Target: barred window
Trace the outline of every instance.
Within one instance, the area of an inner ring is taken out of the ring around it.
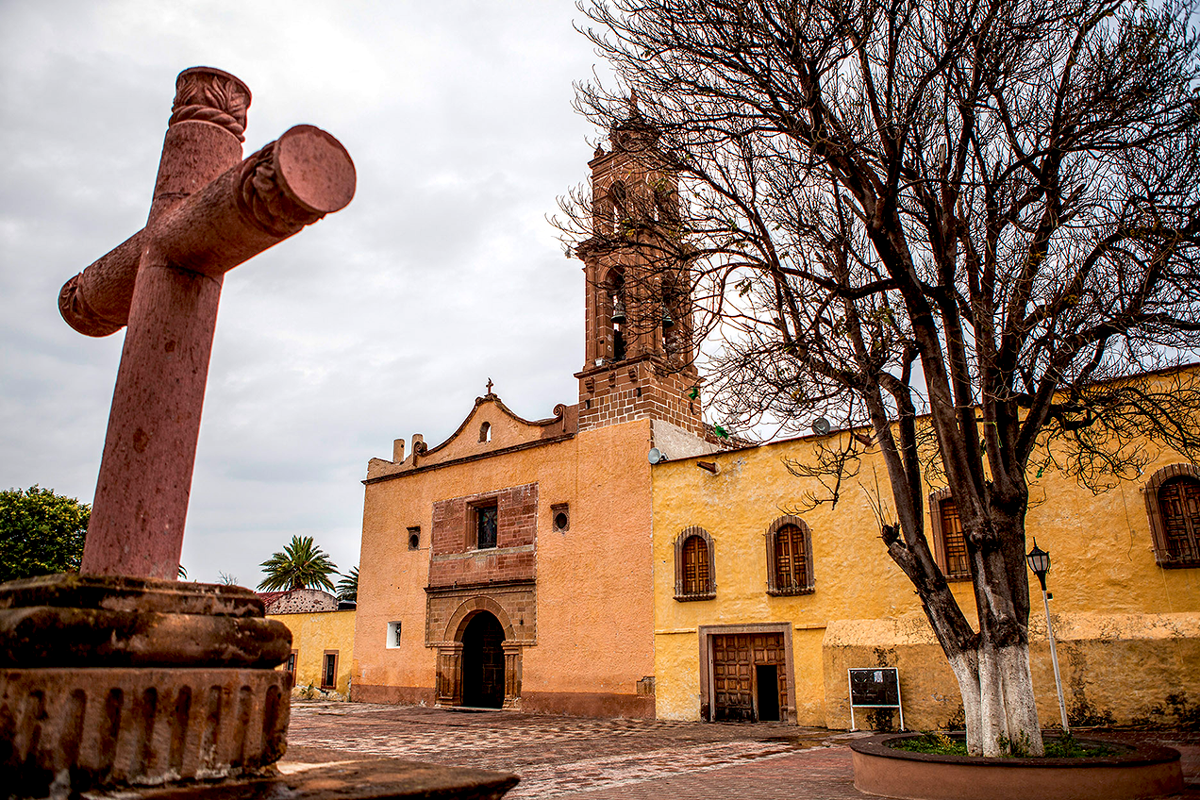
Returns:
[[[701,528],[693,526],[684,530],[676,540],[676,576],[675,599],[681,601],[710,599],[715,597],[715,585],[713,563],[713,546],[711,536]]]
[[[497,525],[498,509],[496,504],[486,506],[482,506],[474,508],[476,536],[476,548],[481,550],[497,547]]]
[[[1172,464],[1157,471],[1143,489],[1145,496],[1157,563],[1165,568],[1200,567],[1200,469],[1190,464]]]
[[[772,595],[791,595],[811,593],[814,588],[813,569],[811,547],[811,535],[807,525],[798,517],[789,515],[776,520],[767,531],[768,593]]]

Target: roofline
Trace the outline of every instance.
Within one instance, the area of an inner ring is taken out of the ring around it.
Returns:
[[[490,458],[540,446],[564,442],[575,437],[575,431],[551,437],[537,439],[484,453],[477,453],[442,462],[431,464],[420,464],[396,473],[364,479],[360,482],[364,485],[371,485],[394,479],[410,476],[415,474],[428,472],[447,467]],[[426,451],[425,457],[431,451]]]
[[[722,450],[711,453],[667,459],[652,465],[652,468],[663,464],[685,462],[695,459],[711,458],[769,446],[798,442],[810,439],[825,438],[865,429],[869,425],[835,427],[825,434],[808,433]],[[1122,380],[1156,376],[1192,370],[1200,372],[1200,361],[1192,361],[1181,364],[1095,382],[1097,384],[1111,383]],[[929,412],[917,415],[916,419],[922,419],[930,416]],[[895,423],[896,419],[889,422]]]

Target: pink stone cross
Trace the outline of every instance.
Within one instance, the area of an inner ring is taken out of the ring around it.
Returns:
[[[127,327],[81,569],[82,573],[176,579],[220,292],[224,273],[350,202],[357,182],[353,162],[341,144],[328,133],[308,125],[296,126],[243,161],[242,144],[251,92],[238,78],[217,69],[196,67],[179,74],[147,226],[66,283],[59,297],[60,312],[71,327],[90,336],[105,336]]]

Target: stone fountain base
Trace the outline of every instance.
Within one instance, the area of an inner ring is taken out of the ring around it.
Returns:
[[[301,768],[284,775],[273,765],[285,754],[292,675],[275,669],[291,652],[291,633],[281,622],[265,619],[262,602],[253,591],[239,587],[132,578],[62,574],[0,584],[0,798],[120,797],[124,800],[237,800],[268,797],[314,800],[341,798],[451,798],[497,800],[518,781],[512,774],[381,759]]]
[[[76,792],[97,787],[150,785],[252,774],[270,766],[285,753],[292,676],[275,668],[290,653],[291,635],[284,624],[266,619],[257,594],[245,588],[154,580],[64,574],[0,584],[0,765],[12,796],[42,797],[63,791]]]

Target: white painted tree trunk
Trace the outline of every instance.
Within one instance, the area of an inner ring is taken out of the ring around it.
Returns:
[[[974,654],[965,652],[949,658],[949,664],[958,682],[964,710],[964,723],[967,736],[968,753],[975,755],[982,754],[982,743],[980,735],[981,708],[978,671]]]
[[[949,661],[958,681],[962,696],[967,732],[967,746],[969,754],[993,757],[1007,755],[1014,751],[1039,756],[1045,754],[1033,692],[1027,645],[996,648],[984,642],[977,653],[977,668],[972,676],[970,660],[965,654]]]

